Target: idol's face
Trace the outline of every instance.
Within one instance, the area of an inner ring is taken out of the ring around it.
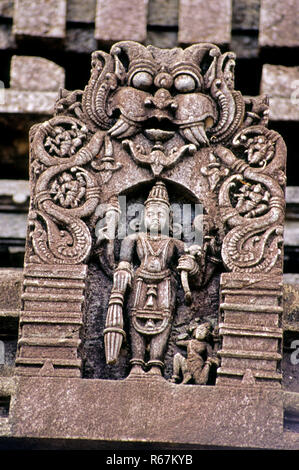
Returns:
[[[208,327],[204,325],[201,325],[196,328],[195,333],[194,335],[197,340],[204,340],[207,335],[209,331]]]
[[[146,230],[152,233],[161,233],[167,225],[169,221],[169,209],[167,205],[162,203],[152,202],[146,205],[144,217],[144,222]]]

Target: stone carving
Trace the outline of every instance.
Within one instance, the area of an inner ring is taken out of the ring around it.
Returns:
[[[103,218],[98,220],[95,226],[96,245],[99,249],[99,260],[101,265],[105,270],[109,277],[113,277],[113,271],[116,267],[115,254],[115,239],[118,225],[120,217],[120,210],[119,203],[116,197],[111,199],[103,214]]]
[[[142,374],[146,371],[160,374],[173,343],[173,329],[181,314],[185,325],[202,305],[200,297],[219,282],[219,271],[226,271],[234,276],[280,276],[282,263],[282,239],[284,215],[285,145],[280,135],[266,128],[268,120],[268,102],[266,97],[245,98],[234,87],[235,55],[231,52],[222,53],[218,47],[209,43],[196,44],[186,48],[160,49],[124,40],[112,46],[110,53],[97,51],[92,54],[90,79],[84,90],[62,90],[55,106],[55,115],[49,121],[33,127],[30,134],[31,150],[31,201],[26,262],[33,265],[63,267],[65,273],[76,265],[81,277],[85,275],[80,266],[92,266],[111,295],[103,300],[102,323],[106,321],[104,336],[108,364],[115,363],[123,346],[130,350],[132,373]],[[171,203],[182,205],[186,202],[203,206],[203,218],[192,213],[192,229],[203,238],[200,243],[186,242],[170,232],[165,235],[161,226],[171,228]],[[146,201],[144,229],[119,237],[121,221],[127,215],[117,199],[122,196],[133,203],[145,202],[145,194],[151,194]],[[212,315],[214,320],[217,314],[214,308]]]
[[[182,384],[186,384],[192,381],[196,384],[203,385],[207,384],[209,379],[210,371],[212,365],[219,365],[219,357],[218,359],[211,343],[211,335],[212,325],[209,323],[204,323],[200,324],[191,324],[189,330],[192,336],[191,338],[186,334],[180,335],[175,343],[179,346],[187,349],[187,357],[186,357],[180,353],[175,354],[173,362],[173,375],[170,382],[177,383],[180,379]],[[181,380],[180,374],[182,374],[182,378]]]
[[[115,143],[121,140],[124,149],[130,154],[136,164],[150,169],[154,176],[160,176],[165,170],[174,166],[183,158],[196,157],[204,161],[201,149],[210,146],[208,162],[201,165],[201,173],[207,178],[212,191],[232,173],[232,178],[248,179],[252,185],[267,178],[268,211],[263,211],[264,219],[256,219],[261,212],[245,216],[255,219],[247,228],[251,238],[256,236],[255,225],[265,232],[273,223],[271,204],[275,201],[277,217],[277,254],[279,250],[279,225],[283,212],[278,210],[279,200],[283,206],[283,192],[270,178],[267,166],[277,166],[277,147],[281,146],[281,139],[276,133],[261,126],[244,127],[245,123],[258,118],[260,110],[265,114],[266,103],[262,100],[245,102],[240,93],[234,90],[234,55],[230,53],[221,54],[218,48],[210,44],[194,45],[184,50],[176,49],[171,53],[130,42],[122,42],[112,47],[110,55],[97,50],[93,55],[91,79],[84,92],[63,92],[56,106],[56,116],[36,130],[33,139],[33,168],[39,168],[40,175],[37,189],[43,191],[43,199],[50,183],[52,194],[58,179],[69,179],[68,186],[82,185],[82,171],[76,173],[81,181],[75,183],[74,176],[67,176],[67,170],[90,164],[90,169],[86,169],[90,182],[85,184],[91,214],[99,198],[94,196],[100,185],[95,179],[95,171],[102,174],[102,184],[108,181],[114,172],[122,168],[123,162],[115,160]],[[228,184],[225,180],[220,191],[219,205],[222,211],[229,211],[233,208],[225,195]],[[227,226],[243,225],[245,217],[239,211],[239,218],[221,216]],[[64,202],[59,188],[53,200],[66,209],[71,195]],[[229,262],[228,269],[239,269],[239,263]],[[232,152],[243,148],[243,158]],[[245,104],[253,109],[245,113]],[[77,235],[69,232],[74,241]],[[258,254],[255,259],[259,262],[262,258]],[[58,177],[53,181],[56,168]],[[92,193],[94,204],[89,202]],[[224,197],[226,208],[222,208]],[[38,220],[36,212],[33,221]],[[48,213],[39,215],[46,217]],[[40,245],[35,241],[34,246]],[[45,236],[51,237],[49,232]]]
[[[222,167],[219,161],[212,152],[211,152],[209,156],[209,163],[201,168],[201,173],[205,176],[207,177],[211,191],[214,191],[217,186],[221,180],[225,177],[229,175],[230,171],[227,167]]]
[[[169,201],[167,192],[163,182],[157,182],[153,187],[145,203],[144,225],[146,231],[129,236],[123,241],[120,256],[120,262],[114,274],[113,285],[106,322],[106,327],[104,331],[107,363],[112,364],[116,362],[125,333],[123,329],[123,310],[124,296],[128,287],[131,286],[131,294],[129,304],[129,314],[132,355],[130,362],[133,367],[131,374],[142,373],[146,367],[150,369],[150,373],[160,374],[164,366],[164,355],[173,319],[175,302],[176,281],[170,265],[176,261],[177,270],[192,276],[196,275],[198,271],[198,266],[192,254],[184,254],[184,246],[182,242],[164,234],[169,220]],[[141,264],[134,273],[132,269],[133,253],[136,249]],[[145,362],[146,348],[149,353],[149,360]],[[187,294],[190,292],[188,287]]]

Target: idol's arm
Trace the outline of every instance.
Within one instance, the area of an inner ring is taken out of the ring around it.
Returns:
[[[123,306],[125,294],[127,289],[131,283],[133,275],[131,265],[131,261],[136,239],[135,237],[131,236],[125,239],[122,243],[120,257],[120,261],[114,273],[113,280],[113,285],[109,302],[105,328],[104,332],[104,336],[106,359],[107,364],[113,364],[117,361],[125,333],[123,329]]]
[[[177,242],[177,248],[179,256],[177,269],[181,274],[181,280],[185,295],[185,301],[188,305],[192,302],[192,298],[190,289],[189,285],[188,276],[192,276],[196,275],[199,271],[199,267],[194,254],[186,252],[183,247],[184,246],[182,242]]]

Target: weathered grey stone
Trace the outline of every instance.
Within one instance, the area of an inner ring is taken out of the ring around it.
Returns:
[[[243,448],[295,448],[296,442],[287,443],[284,436],[282,424],[282,392],[263,389],[254,386],[237,389],[228,387],[180,386],[168,383],[162,379],[154,379],[115,381],[69,379],[37,377],[23,377],[18,379],[17,399],[10,417],[16,437],[43,437],[96,439],[100,441],[136,442],[145,441],[171,445],[186,444],[222,446],[235,446]],[[160,410],[154,414],[153,410]],[[55,396],[55,407],[53,400]]]
[[[10,74],[10,88],[20,91],[22,90],[35,92],[42,91],[54,91],[59,90],[60,87],[64,87],[65,81],[65,73],[64,69],[53,62],[41,57],[27,56],[16,56],[12,56]]]
[[[2,268],[0,271],[0,310],[5,316],[9,316],[8,313],[10,311],[15,311],[21,308],[21,292],[23,277],[23,269],[6,269]]]
[[[296,222],[297,224],[297,229],[295,224],[294,223],[295,227],[294,230],[297,230],[298,234],[299,232],[299,187],[294,187],[290,186],[286,188],[286,200],[287,204],[286,209],[286,219],[289,221]]]
[[[83,3],[82,0],[67,0],[67,22],[90,23],[94,23],[95,21],[96,0],[85,0]]]
[[[16,180],[0,179],[0,198],[4,196],[8,196],[12,198],[12,201],[16,204],[24,204],[28,199],[30,195],[29,186],[29,182],[24,180]]]
[[[1,316],[17,316],[18,314],[17,309],[19,309],[21,304],[21,285],[23,278],[23,269],[19,268],[0,268],[0,283],[1,287],[0,306]],[[294,321],[294,311],[298,312],[299,308],[299,292],[298,288],[299,280],[299,274],[293,273],[286,273],[283,275],[284,283],[284,324]]]
[[[284,239],[285,245],[290,246],[298,246],[299,244],[299,222],[297,221],[292,221],[286,220],[286,223],[284,235]]]
[[[258,30],[259,26],[259,20],[260,0],[232,0],[232,29],[239,30]]]
[[[263,67],[261,80],[260,91],[262,94],[266,94],[270,97],[278,97],[290,99],[298,99],[299,91],[299,66],[290,67],[279,65],[264,64]]]
[[[289,411],[293,412],[299,415],[299,393],[288,392],[284,392],[283,398],[284,404],[284,408]]]
[[[284,220],[285,144],[277,132],[267,129],[267,104],[260,98],[248,100],[234,89],[234,54],[225,54],[214,44],[168,50],[145,46],[131,41],[115,45],[110,52],[96,51],[91,58],[91,78],[83,90],[63,91],[56,105],[54,117],[31,131],[31,201],[25,258],[22,303],[15,374],[21,376],[15,403],[10,418],[15,437],[86,439],[105,442],[111,440],[178,445],[283,448],[287,446],[283,429],[283,404],[281,386],[282,298],[282,236]],[[185,239],[176,239],[172,231],[162,236],[172,202],[181,206],[199,200],[207,212],[193,221],[202,235],[202,246],[185,247]],[[128,207],[133,208],[141,201],[145,207],[144,228],[119,241],[120,211],[118,195],[128,194]],[[159,224],[149,208],[159,209]]]
[[[295,186],[287,186],[286,189],[286,199],[287,203],[295,203],[299,205],[299,187]]]
[[[270,106],[269,119],[272,121],[299,121],[299,107],[297,102],[298,98],[293,100],[285,98],[275,96],[270,99]]]
[[[97,40],[107,43],[111,43],[122,40],[132,40],[142,42],[146,40],[147,12],[148,0],[131,0],[129,3],[124,0],[107,0],[104,2],[97,0],[96,19],[95,36]]]
[[[33,37],[46,38],[61,39],[65,37],[66,14],[66,0],[38,0],[34,2],[30,0],[15,0],[15,4],[13,22],[13,33],[19,37]]]
[[[294,274],[284,274],[284,283],[283,298],[284,303],[283,326],[284,330],[294,331],[299,333],[299,282],[298,275]]]
[[[261,94],[267,94],[270,98],[270,120],[277,121],[297,121],[299,118],[299,67],[296,66],[292,67],[277,65],[264,64],[263,68],[260,89]]]
[[[69,52],[82,53],[86,53],[90,54],[92,52],[97,49],[97,42],[94,36],[94,28],[92,27],[80,28],[76,28],[72,27],[67,29],[65,43],[65,50]]]
[[[49,91],[45,92],[37,91],[39,92],[31,91],[21,91],[8,89],[4,89],[4,101],[0,106],[0,113],[19,113],[24,114],[28,113],[35,114],[43,114],[48,115],[52,113],[54,108],[54,104],[58,96],[57,92],[51,92]]]
[[[20,214],[0,213],[0,238],[24,239],[26,238],[26,234],[27,214]]]
[[[259,43],[261,47],[299,47],[299,11],[297,2],[292,0],[287,0],[283,2],[274,2],[270,0],[261,0],[260,20],[259,39]]]
[[[232,15],[231,0],[207,2],[203,0],[181,0],[179,6],[179,31],[178,40],[180,44],[190,44],[198,42],[210,42],[221,45],[222,44],[229,44],[231,39],[231,19]]]
[[[280,386],[281,374],[276,368],[281,358],[277,351],[282,332],[278,324],[282,309],[278,303],[282,286],[278,275],[281,271],[280,225],[270,249],[266,233],[257,240],[255,234],[261,219],[266,225],[273,223],[268,201],[276,195],[279,202],[278,219],[283,222],[284,192],[285,145],[280,135],[263,127],[267,106],[259,99],[244,102],[241,94],[233,92],[234,54],[222,54],[216,45],[197,44],[189,48],[169,50],[143,46],[130,41],[114,45],[109,54],[99,51],[93,54],[91,78],[84,91],[64,92],[57,104],[55,116],[46,124],[35,127],[32,142],[32,193],[34,197],[30,212],[30,234],[28,240],[24,302],[24,321],[38,314],[40,322],[47,324],[49,311],[65,318],[69,303],[75,301],[76,322],[82,320],[83,298],[81,292],[73,293],[74,285],[68,280],[75,268],[86,267],[84,263],[93,250],[90,229],[83,220],[65,219],[68,208],[75,218],[91,216],[98,246],[107,238],[98,209],[103,210],[102,202],[109,201],[107,212],[115,235],[119,218],[118,195],[132,192],[137,182],[147,181],[145,206],[146,218],[145,229],[123,242],[120,259],[113,243],[109,247],[109,260],[92,258],[88,278],[83,268],[80,279],[89,286],[82,353],[85,363],[84,377],[101,378],[124,378],[130,369],[132,374],[165,374],[164,378],[179,381],[180,366],[173,353],[176,347],[187,347],[193,340],[199,348],[215,347],[207,339],[218,320],[219,274],[216,270],[220,257],[230,273],[229,282],[221,285],[224,300],[221,305],[224,319],[219,330],[224,339],[222,350],[213,349],[214,357],[208,368],[223,358],[223,367],[217,371],[225,381],[242,387],[242,378],[252,376],[257,382]],[[187,252],[184,243],[171,235],[162,238],[160,232],[152,241],[149,232],[154,223],[149,207],[155,203],[165,216],[161,223],[165,224],[171,198],[180,205],[177,194],[166,182],[158,181],[153,185],[150,178],[161,175],[174,185],[185,186],[184,197],[194,193],[209,213],[204,219],[206,243],[200,266],[196,263],[198,246]],[[65,351],[44,348],[57,347],[55,333],[40,345],[34,338],[37,327],[32,319],[26,333],[19,340],[18,371],[37,375],[39,364],[43,374],[80,374],[77,362],[61,370],[61,361],[73,361],[76,349]],[[202,319],[206,318],[201,340],[188,334],[192,327],[188,317],[191,292],[187,272],[197,276],[193,311]],[[122,317],[131,320],[135,315],[129,307],[136,304],[142,318],[148,318],[145,324],[133,323],[130,332],[132,350],[137,349],[136,358],[121,341],[125,334]],[[239,223],[248,238],[255,237],[250,260],[236,237]],[[244,172],[244,178],[263,183],[237,186],[233,195],[227,196],[232,177],[237,180],[236,170]],[[139,251],[136,260],[145,276],[137,290],[138,271],[130,268],[137,243],[145,243],[143,252]],[[202,377],[203,360],[196,371],[188,371],[195,383],[207,383],[209,368]],[[216,144],[236,133],[236,127],[241,134],[234,148]],[[270,186],[268,175],[262,172],[271,166],[278,170],[279,182]],[[182,272],[177,304],[173,301],[177,288],[171,281],[177,270]],[[149,359],[138,335],[150,336],[160,334],[154,340],[148,338]],[[166,315],[161,326],[152,320],[161,317],[162,299],[171,315]],[[235,217],[236,230],[221,238],[227,229],[227,218]],[[247,150],[246,165],[240,170],[240,154],[234,149],[239,147]],[[127,308],[124,302],[127,284],[132,281]],[[99,350],[95,337],[101,342],[101,356],[95,357],[93,345]],[[83,161],[88,171],[88,181],[79,172]],[[143,196],[136,190],[130,204],[136,204]],[[63,281],[52,281],[54,271],[60,280],[61,264],[64,270]],[[210,97],[200,92],[202,81],[208,86]],[[55,176],[51,180],[47,165],[54,163]],[[187,343],[178,344],[181,333],[187,333]],[[208,55],[215,57],[212,68],[207,66]],[[112,118],[114,109],[121,111],[116,121]],[[112,372],[109,368],[119,358],[120,362]],[[143,316],[150,308],[155,317]],[[165,147],[152,144],[156,141],[166,142]],[[151,292],[147,289],[145,280],[151,280]],[[89,126],[93,137],[85,138]],[[254,272],[256,277],[254,287],[250,287]],[[161,118],[169,130],[160,127]],[[249,139],[250,131],[259,132]],[[102,274],[110,273],[108,281]],[[52,361],[53,370],[45,360]],[[222,83],[221,94],[216,88]],[[205,309],[205,299],[211,302]],[[110,299],[112,278],[114,283]],[[218,119],[219,125],[211,126]]]
[[[257,58],[259,53],[258,46],[258,41],[257,37],[246,35],[236,35],[232,34],[231,43],[230,47],[232,51],[236,53],[236,54],[239,59],[248,59]]]
[[[282,276],[284,277],[284,282],[287,284],[299,284],[299,274],[297,273],[286,273]],[[299,297],[298,299],[298,307],[299,305]]]
[[[177,43],[177,32],[171,31],[159,31],[151,30],[153,31],[148,31],[146,42],[146,44],[156,46],[154,47],[167,48],[171,48],[176,47]]]
[[[13,49],[17,48],[16,47],[16,43],[15,38],[12,33],[12,29],[11,25],[5,24],[0,24],[0,50]]]
[[[148,24],[155,26],[177,26],[178,22],[178,10],[179,0],[149,0],[148,15]]]
[[[14,0],[0,0],[0,17],[9,18],[11,18],[13,15]]]

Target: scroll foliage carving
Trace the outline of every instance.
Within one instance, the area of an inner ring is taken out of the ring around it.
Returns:
[[[101,132],[95,133],[87,145],[82,146],[87,134],[86,126],[73,118],[61,116],[55,117],[34,131],[32,163],[33,176],[36,180],[33,201],[34,206],[29,215],[32,230],[30,236],[35,254],[33,260],[56,264],[76,264],[86,260],[91,247],[91,237],[89,229],[82,219],[92,214],[99,201],[99,190],[97,182],[93,174],[83,168],[97,152],[103,137]]]

